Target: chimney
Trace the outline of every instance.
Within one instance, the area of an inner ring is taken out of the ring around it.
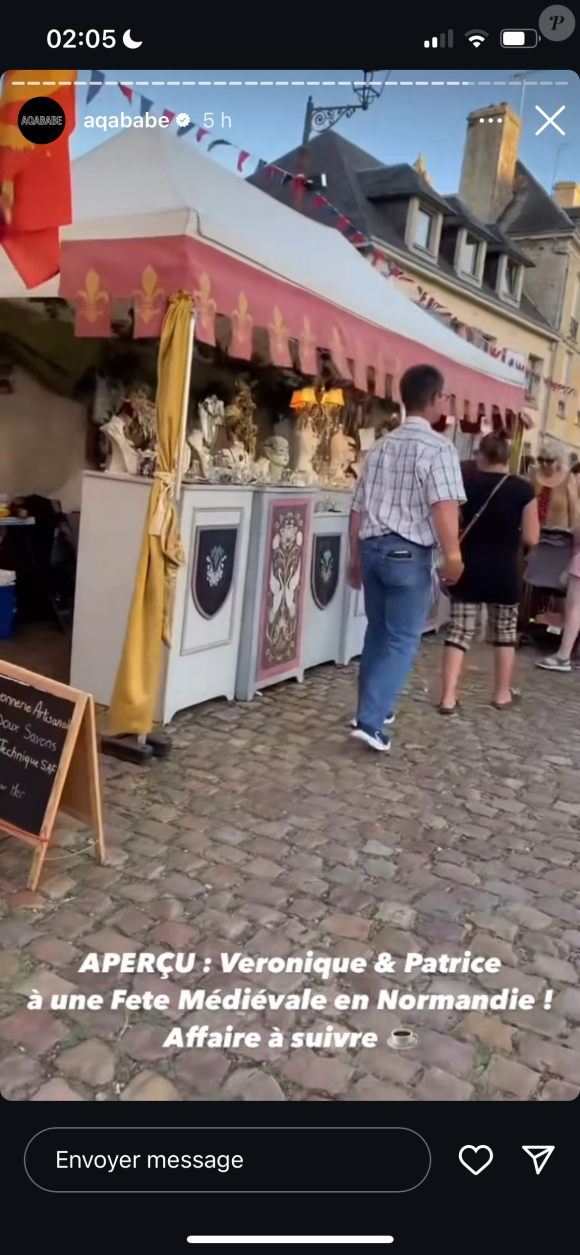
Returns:
[[[494,223],[512,199],[521,125],[521,121],[506,102],[478,110],[469,115],[467,136],[462,169],[459,196],[469,210],[483,222]]]
[[[557,204],[564,209],[576,207],[580,206],[580,185],[572,182],[560,182],[555,185],[554,194],[554,199]]]

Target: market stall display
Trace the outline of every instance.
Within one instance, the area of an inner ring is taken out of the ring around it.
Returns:
[[[102,434],[108,442],[108,474],[85,476],[72,671],[90,691],[110,694],[111,680],[88,641],[94,639],[94,621],[88,614],[88,589],[108,589],[104,613],[111,618],[111,657],[119,658],[118,636],[127,631],[110,711],[115,728],[146,740],[155,710],[170,718],[179,688],[189,705],[219,693],[201,680],[222,670],[232,676],[240,597],[245,597],[235,693],[242,695],[315,664],[316,615],[308,615],[306,590],[311,590],[316,491],[341,489],[357,475],[356,452],[346,431],[337,397],[333,415],[289,414],[289,435],[272,428],[261,440],[240,415],[248,401],[244,367],[261,361],[320,385],[315,404],[332,389],[319,378],[323,350],[341,387],[396,399],[402,372],[426,357],[444,373],[458,423],[477,424],[485,410],[494,420],[518,413],[522,400],[521,381],[509,365],[482,353],[408,301],[366,263],[340,234],[291,211],[164,132],[126,132],[73,163],[74,225],[62,231],[60,279],[29,296],[58,295],[75,306],[76,332],[81,337],[109,337],[118,303],[133,310],[129,325],[136,340],[160,337],[158,381],[149,441],[135,438],[128,413],[111,412]],[[236,379],[235,414],[225,410],[217,435],[204,420],[190,425],[189,398],[196,367],[195,345],[219,351]],[[346,589],[340,562],[337,589],[326,609],[337,619],[338,598],[344,602],[340,658],[360,652],[364,623],[359,600]],[[213,572],[212,606],[221,600],[219,572],[232,566],[230,592],[212,614],[200,583],[200,569]],[[0,296],[21,298],[23,285],[0,252]],[[345,507],[339,528],[317,522],[320,536],[332,537],[332,553],[349,514]],[[247,576],[243,541],[251,504]],[[229,649],[226,668],[206,664]],[[219,691],[230,695],[232,684],[222,681]],[[117,528],[107,522],[111,509]]]

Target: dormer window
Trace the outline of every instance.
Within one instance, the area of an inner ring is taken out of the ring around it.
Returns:
[[[498,293],[503,299],[519,305],[522,292],[524,271],[522,265],[504,254],[500,259],[498,270]]]
[[[505,280],[507,293],[516,300],[518,293],[518,287],[520,268],[516,263],[507,258],[505,272]]]
[[[479,243],[475,237],[467,233],[460,255],[460,264],[462,272],[472,277],[476,277],[478,262]]]
[[[435,221],[434,216],[423,209],[419,207],[417,215],[414,243],[421,248],[430,251]]]
[[[455,268],[460,276],[468,279],[479,286],[482,282],[484,271],[486,252],[486,244],[466,228],[458,232],[455,257]]]
[[[436,259],[438,255],[443,221],[442,215],[432,211],[428,208],[417,198],[412,198],[409,204],[407,218],[406,240],[407,246],[420,252],[429,254],[431,258]]]

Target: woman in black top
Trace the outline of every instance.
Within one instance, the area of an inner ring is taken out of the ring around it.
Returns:
[[[465,478],[466,503],[462,510],[462,527],[464,538],[461,543],[464,571],[460,579],[449,591],[451,602],[451,616],[446,638],[443,661],[443,688],[440,712],[451,715],[457,706],[457,689],[464,658],[475,633],[480,606],[487,605],[489,638],[494,647],[494,686],[493,705],[499,709],[510,706],[514,698],[510,686],[515,658],[519,601],[521,592],[519,568],[520,546],[533,547],[539,543],[540,526],[533,484],[509,473],[509,443],[505,435],[493,433],[482,438],[478,453],[478,470]]]

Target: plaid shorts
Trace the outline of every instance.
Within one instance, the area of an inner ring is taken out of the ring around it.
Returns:
[[[467,603],[451,599],[450,619],[444,644],[466,651],[468,650],[478,625],[480,606],[475,603]],[[488,625],[488,640],[494,647],[515,647],[517,643],[518,605],[487,605]]]

